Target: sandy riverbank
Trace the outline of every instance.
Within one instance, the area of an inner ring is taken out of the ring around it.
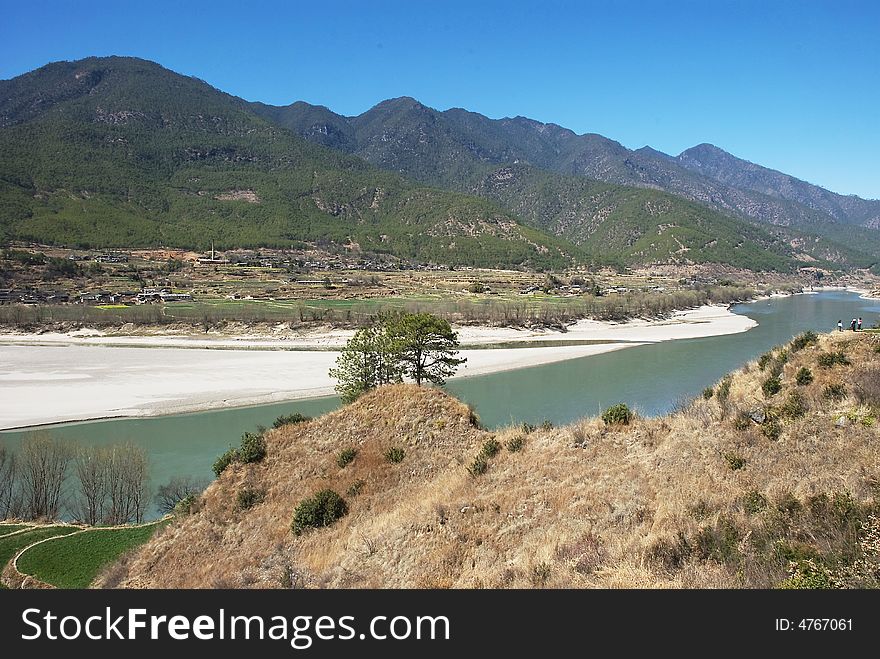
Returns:
[[[0,335],[0,429],[77,420],[124,416],[146,416],[279,401],[333,394],[334,381],[327,374],[337,355],[331,349],[343,345],[352,332],[343,330],[322,330],[285,338],[258,337],[104,336],[99,333]],[[461,344],[472,346],[539,341],[611,341],[603,344],[462,350],[468,361],[458,377],[476,376],[592,355],[644,343],[736,333],[752,328],[756,322],[719,306],[706,306],[657,321],[637,320],[620,324],[583,320],[569,327],[567,332],[484,327],[458,327]]]

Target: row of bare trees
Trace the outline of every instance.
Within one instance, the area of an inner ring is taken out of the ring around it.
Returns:
[[[0,446],[0,519],[55,520],[65,513],[77,520],[89,524],[120,524],[143,521],[149,499],[148,478],[148,460],[144,449],[130,443],[105,447],[79,446],[38,433],[23,440],[18,456]]]

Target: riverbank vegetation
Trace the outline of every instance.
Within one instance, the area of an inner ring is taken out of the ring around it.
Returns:
[[[865,588],[880,584],[880,478],[877,437],[880,402],[880,355],[877,335],[867,332],[802,336],[771,351],[762,371],[755,359],[667,417],[649,418],[611,413],[560,427],[481,429],[471,409],[437,389],[407,385],[382,386],[341,409],[305,423],[286,425],[266,433],[267,455],[259,464],[231,464],[197,501],[192,510],[115,567],[113,585],[159,587],[282,587],[293,582],[309,587],[510,587]],[[290,528],[298,504],[327,489],[344,496],[346,511],[326,526]],[[265,492],[259,502],[244,510],[237,505],[237,493],[244,487]],[[781,386],[765,395],[760,388],[772,369]],[[356,458],[341,467],[337,460],[343,449],[356,449]],[[403,463],[390,462],[384,457],[392,448],[406,452]],[[845,354],[826,367],[822,354]],[[826,397],[828,386],[842,395]],[[812,379],[797,376],[808,368]]]
[[[0,327],[10,331],[70,331],[83,328],[92,328],[121,333],[135,333],[140,329],[173,333],[230,333],[263,328],[267,334],[277,330],[279,325],[292,329],[326,326],[353,328],[368,326],[389,313],[430,313],[454,324],[523,327],[536,326],[562,328],[579,319],[586,318],[608,321],[622,321],[633,318],[658,318],[678,310],[694,308],[706,304],[727,304],[753,299],[757,293],[752,288],[732,285],[666,292],[651,291],[574,295],[537,294],[526,296],[516,294],[501,296],[424,296],[334,300],[313,299],[274,301],[220,300],[162,305],[98,306],[67,304],[0,305]]]

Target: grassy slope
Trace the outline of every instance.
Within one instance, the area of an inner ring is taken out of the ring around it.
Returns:
[[[500,168],[480,181],[472,190],[505,206],[528,223],[577,243],[595,262],[642,263],[667,262],[723,263],[752,270],[790,270],[793,266],[793,249],[770,230],[732,218],[700,205],[659,191],[606,184],[579,177],[554,174],[523,166]]]
[[[308,423],[269,432],[269,456],[260,464],[230,467],[207,491],[196,512],[155,537],[118,571],[123,584],[148,587],[227,586],[281,586],[287,573],[306,585],[337,587],[769,587],[787,583],[794,562],[801,581],[875,585],[880,558],[867,537],[872,528],[880,533],[880,479],[876,419],[880,405],[880,355],[870,334],[822,336],[821,343],[791,354],[781,367],[782,391],[765,399],[760,386],[769,374],[752,363],[732,376],[728,394],[695,401],[683,411],[661,418],[637,420],[628,427],[607,428],[596,418],[558,429],[482,431],[471,424],[468,407],[438,391],[404,386],[386,387],[343,409]],[[294,537],[288,529],[294,508],[304,497],[329,486],[347,498],[351,512],[331,527]],[[505,450],[490,460],[486,474],[473,478],[467,471],[484,442],[493,437],[503,444],[521,436],[525,445],[518,453]],[[236,510],[236,493],[244,486],[266,489],[265,500],[249,511]],[[819,353],[843,349],[852,364],[820,368]],[[357,458],[343,470],[336,466],[336,455],[349,445],[358,448]],[[764,410],[776,423],[740,422],[742,411]],[[383,458],[386,449],[396,445],[406,449],[406,459],[393,466]],[[802,387],[794,382],[799,368],[810,367],[815,381]],[[842,383],[846,395],[839,400],[825,397],[827,386]],[[802,579],[807,559],[817,566],[820,576]],[[802,395],[803,415],[791,403],[792,391]],[[359,494],[345,494],[362,479]]]
[[[54,541],[43,543],[24,553],[18,561],[18,571],[60,588],[87,588],[104,566],[115,560],[128,551],[148,541],[157,529],[157,524],[123,529],[92,530]]]

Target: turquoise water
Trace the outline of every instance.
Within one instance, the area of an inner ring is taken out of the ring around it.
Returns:
[[[546,418],[559,425],[592,414],[616,402],[626,402],[647,416],[668,412],[678,401],[695,396],[726,373],[804,330],[827,331],[835,329],[837,320],[861,316],[868,328],[880,320],[880,301],[863,300],[853,293],[826,292],[815,295],[802,295],[738,305],[733,310],[754,319],[760,324],[747,332],[732,335],[663,342],[541,366],[454,381],[447,386],[452,394],[474,405],[483,423],[491,427],[526,421],[537,424]],[[131,441],[146,447],[150,459],[151,479],[154,488],[178,475],[212,479],[211,466],[217,455],[238,442],[241,434],[260,425],[269,427],[279,415],[299,412],[314,417],[338,406],[338,399],[329,397],[320,399],[152,418],[111,420],[44,427],[37,431],[84,444],[108,444]],[[15,450],[29,430],[0,432],[0,444]]]

